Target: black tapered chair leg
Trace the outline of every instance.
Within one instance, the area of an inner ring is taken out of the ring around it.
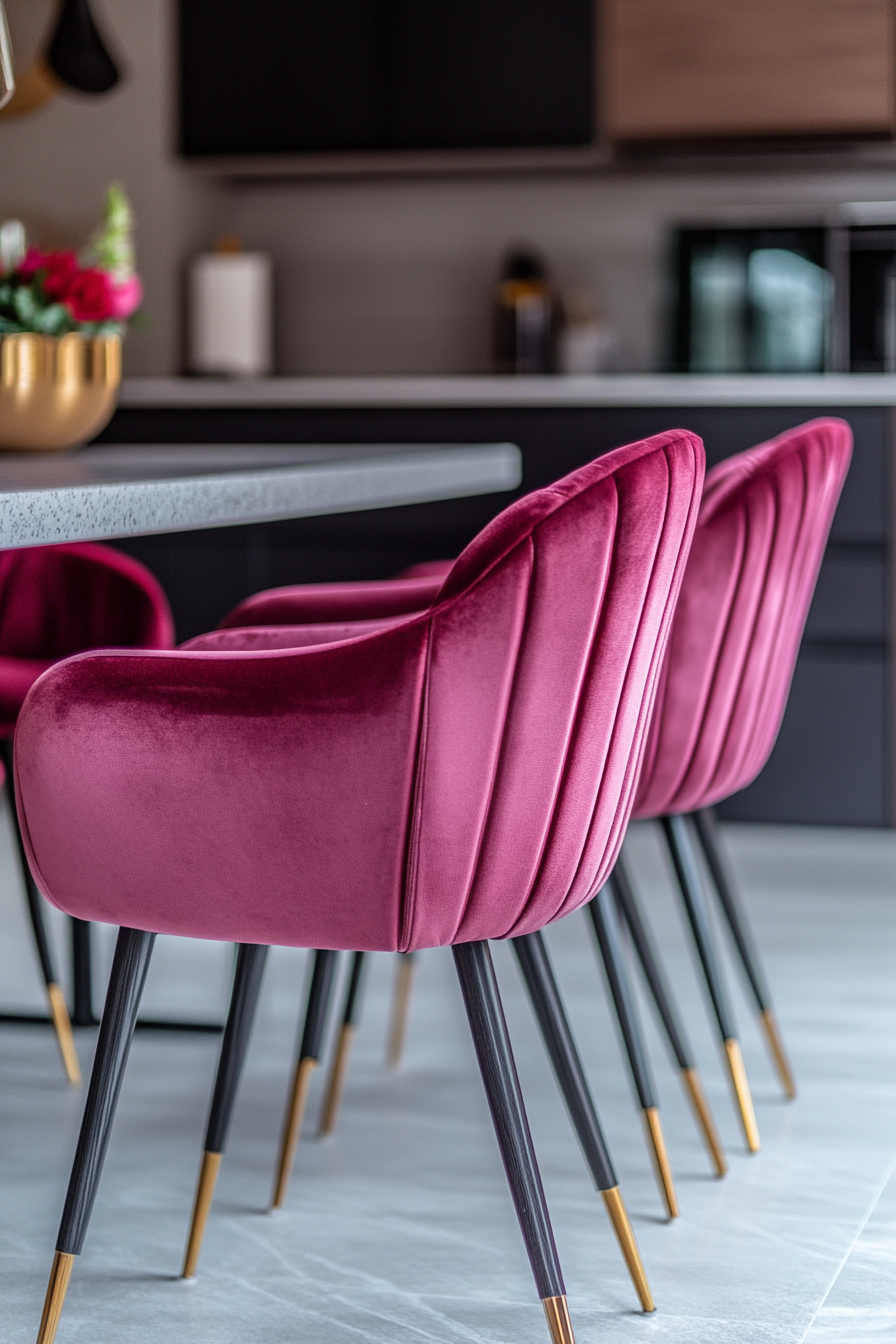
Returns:
[[[654,1086],[622,943],[614,891],[607,882],[587,905],[601,955],[644,1121],[646,1133],[660,1191],[670,1218],[674,1219],[680,1212],[661,1125]]]
[[[13,773],[13,744],[11,739],[0,739],[0,755],[5,769],[7,795],[25,892],[30,924],[45,986],[50,1015],[67,1079],[73,1086],[81,1083],[81,1072],[76,1052],[69,1013],[54,965],[43,916],[43,900],[31,873],[19,828],[14,796]]]
[[[649,1313],[655,1309],[653,1299],[610,1156],[542,934],[537,933],[512,939],[513,945],[540,1030],[571,1120],[597,1188],[602,1197],[643,1310]]]
[[[565,1288],[541,1180],[489,948],[485,941],[454,945],[453,954],[482,1078],[514,1206],[537,1288],[543,1304],[553,1344],[575,1344],[568,1311]]]
[[[398,953],[391,1015],[387,1043],[387,1066],[395,1070],[400,1066],[404,1050],[410,1001],[413,984],[416,953]]]
[[[723,1176],[727,1170],[727,1163],[715,1123],[695,1062],[638,903],[625,863],[621,854],[608,881],[613,891],[620,914],[630,932],[631,939],[661,1024],[666,1034],[686,1092],[718,1176]]]
[[[232,993],[211,1103],[204,1147],[197,1184],[182,1273],[182,1278],[194,1278],[215,1188],[230,1129],[236,1096],[241,1078],[259,998],[268,947],[263,945],[239,944]]]
[[[314,962],[302,1034],[290,1092],[285,1113],[272,1199],[272,1208],[282,1208],[286,1198],[304,1113],[311,1076],[320,1058],[338,953],[330,950],[319,950],[314,953]]]
[[[155,935],[139,930],[122,928],[119,932],[81,1127],[62,1218],[38,1336],[38,1344],[53,1344],[75,1257],[80,1254],[95,1200],[117,1106]]]
[[[760,1022],[772,1060],[786,1095],[790,1100],[796,1097],[796,1084],[778,1025],[759,955],[719,843],[717,819],[713,808],[706,808],[690,814],[705,857],[709,872],[758,1009]]]
[[[351,961],[339,1034],[325,1090],[318,1132],[321,1137],[332,1134],[336,1125],[350,1053],[356,1027],[361,982],[365,959],[364,952],[355,952]]]
[[[705,978],[723,1046],[733,1091],[748,1150],[755,1153],[760,1147],[760,1138],[748,1081],[706,900],[686,817],[682,814],[662,818],[662,826],[672,859],[684,904]]]
[[[72,977],[72,1021],[75,1026],[94,1026],[97,1022],[93,1008],[92,943],[91,923],[71,916],[69,921],[70,931]]]

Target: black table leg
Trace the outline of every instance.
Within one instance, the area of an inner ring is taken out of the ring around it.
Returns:
[[[97,1026],[98,1022],[93,1010],[92,941],[90,922],[71,917],[71,958],[73,991],[72,1024],[81,1027]],[[136,1024],[136,1030],[167,1031],[207,1034],[220,1034],[223,1030],[223,1023],[212,1022],[140,1018]]]

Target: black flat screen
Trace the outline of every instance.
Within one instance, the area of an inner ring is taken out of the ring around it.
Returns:
[[[581,146],[593,141],[594,77],[594,0],[181,0],[181,153],[230,155]]]

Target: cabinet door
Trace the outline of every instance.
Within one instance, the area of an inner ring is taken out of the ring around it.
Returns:
[[[886,826],[894,824],[889,798],[887,725],[888,673],[885,652],[869,646],[804,647],[799,659],[780,734],[768,762],[753,783],[718,806],[720,816],[728,820],[805,824]]]
[[[893,134],[894,120],[892,0],[604,0],[602,29],[604,124],[609,139],[618,143],[744,137],[820,135],[860,136]]]

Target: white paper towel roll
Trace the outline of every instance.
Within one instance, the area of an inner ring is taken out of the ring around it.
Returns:
[[[201,254],[191,264],[189,279],[189,364],[192,372],[247,377],[268,375],[272,370],[272,265],[270,257],[261,253],[239,252]]]

